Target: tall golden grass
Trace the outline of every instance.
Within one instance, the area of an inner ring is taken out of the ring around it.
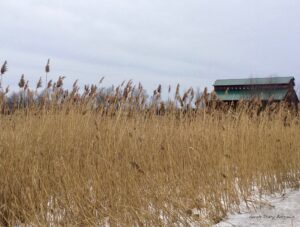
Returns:
[[[294,111],[283,104],[266,106],[262,111],[258,100],[250,106],[244,102],[236,107],[221,106],[215,101],[208,100],[206,90],[201,97],[191,99],[192,88],[180,97],[178,86],[174,101],[164,102],[160,99],[161,87],[154,92],[152,102],[148,103],[143,99],[141,84],[136,89],[140,92],[135,92],[131,82],[115,88],[113,93],[99,96],[99,88],[86,85],[84,93],[79,93],[75,82],[72,92],[61,89],[63,80],[61,76],[55,86],[51,85],[36,98],[34,92],[25,87],[26,82],[20,85],[21,93],[12,98],[3,92],[1,96],[2,113],[0,117],[0,224],[6,226],[21,225],[52,226],[71,225],[94,226],[157,226],[188,225],[195,223],[209,226],[220,221],[231,211],[238,211],[240,203],[251,205],[250,197],[255,189],[260,194],[269,194],[283,191],[287,188],[298,188],[300,177],[300,118]]]

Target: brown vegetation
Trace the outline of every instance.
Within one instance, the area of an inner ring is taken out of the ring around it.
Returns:
[[[242,103],[234,110],[228,106],[216,108],[218,102],[208,98],[207,90],[200,97],[195,97],[194,91],[190,88],[181,98],[178,86],[174,100],[163,102],[160,97],[161,87],[154,91],[152,102],[146,102],[141,84],[135,89],[130,81],[108,93],[94,85],[85,87],[83,92],[79,94],[76,82],[70,92],[61,88],[64,78],[60,77],[58,81],[39,93],[25,88],[26,82],[23,76],[19,93],[8,97],[4,91],[1,95],[2,113],[0,117],[0,221],[2,225],[29,224],[41,226],[48,225],[103,225],[107,223],[112,226],[139,225],[165,226],[182,224],[187,225],[194,222],[210,225],[219,221],[230,211],[237,211],[241,202],[251,205],[249,198],[255,187],[260,194],[281,192],[288,188],[298,188],[300,176],[300,117],[282,104],[275,106],[270,105],[262,111],[258,99],[252,106]]]

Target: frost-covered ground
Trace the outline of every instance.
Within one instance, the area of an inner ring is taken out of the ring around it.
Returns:
[[[237,226],[235,227],[244,226],[255,226],[282,227],[287,227],[291,226],[296,227],[300,226],[300,190],[296,191],[290,191],[284,194],[271,197],[266,197],[262,200],[261,204],[258,208],[254,208],[250,209],[250,211],[239,214],[235,214],[229,215],[227,219],[220,223],[214,226],[217,227],[228,227]]]

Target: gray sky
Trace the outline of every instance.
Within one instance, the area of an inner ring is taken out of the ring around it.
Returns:
[[[203,88],[206,86],[210,87],[216,78],[257,77],[275,75],[296,77],[296,81],[300,82],[300,0],[187,0],[183,1],[167,0],[9,0],[0,0],[1,15],[0,22],[0,61],[8,60],[9,72],[5,74],[3,84],[14,87],[23,72],[33,87],[40,76],[44,76],[44,67],[48,58],[52,59],[50,77],[55,78],[65,74],[67,87],[77,78],[82,83],[97,83],[101,76],[105,76],[105,85],[118,84],[125,80],[132,79],[136,82],[142,82],[150,94],[160,82],[165,88],[170,84],[180,83],[184,89],[190,86]]]

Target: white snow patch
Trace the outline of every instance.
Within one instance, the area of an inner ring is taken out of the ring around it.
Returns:
[[[235,226],[237,227],[256,226],[285,227],[293,226],[294,227],[300,226],[300,190],[296,191],[289,191],[282,195],[270,196],[264,198],[260,203],[260,207],[252,208],[247,212],[240,214],[232,214],[227,217],[227,219],[222,222],[215,225],[215,227],[231,227]]]

